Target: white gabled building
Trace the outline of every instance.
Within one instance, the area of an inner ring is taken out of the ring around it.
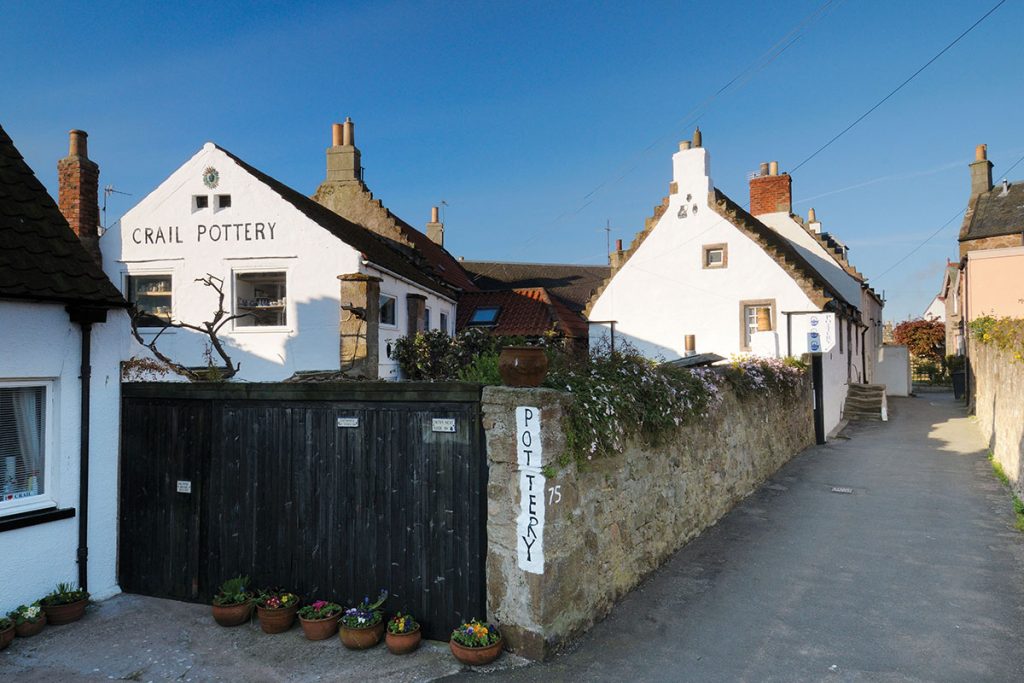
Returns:
[[[841,420],[848,384],[871,381],[878,346],[881,342],[881,301],[847,262],[845,246],[822,232],[815,221],[806,226],[791,213],[791,178],[777,172],[777,164],[763,164],[761,174],[751,181],[751,212],[746,211],[714,186],[710,175],[710,157],[697,130],[692,142],[683,142],[673,158],[673,178],[668,195],[627,250],[620,247],[612,254],[613,276],[595,293],[588,308],[592,343],[600,339],[626,340],[649,357],[673,360],[695,352],[728,356],[749,353],[774,357],[796,356],[819,349],[824,431],[831,431]]]
[[[188,367],[205,367],[207,342],[202,334],[163,326],[168,319],[196,324],[210,320],[217,308],[217,293],[197,280],[209,274],[223,281],[227,313],[243,316],[224,326],[221,336],[233,361],[242,364],[236,379],[252,381],[280,381],[302,371],[330,371],[371,378],[398,378],[398,365],[388,354],[395,339],[408,333],[442,325],[454,331],[456,292],[381,236],[341,216],[256,169],[214,143],[208,143],[121,219],[117,236],[104,251],[104,267],[108,275],[146,316],[143,337],[147,341],[159,334],[158,349],[168,357]]]

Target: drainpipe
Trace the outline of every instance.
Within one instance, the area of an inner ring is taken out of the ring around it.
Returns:
[[[106,322],[106,309],[69,307],[67,311],[72,322],[77,323],[81,329],[81,355],[80,378],[81,388],[80,427],[79,500],[77,513],[78,521],[78,546],[76,555],[78,567],[78,585],[83,590],[88,590],[88,519],[89,497],[89,452],[90,430],[91,346],[92,324]]]

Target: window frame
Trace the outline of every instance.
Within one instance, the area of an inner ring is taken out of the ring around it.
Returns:
[[[398,325],[398,307],[397,305],[398,297],[394,295],[383,292],[379,293],[378,322],[379,326],[389,329],[397,329]],[[392,322],[385,322],[383,318],[384,304],[383,299],[390,299],[393,303]]]
[[[44,391],[43,432],[41,442],[43,446],[43,459],[44,489],[42,494],[9,502],[0,500],[0,520],[15,515],[50,509],[58,507],[58,500],[55,494],[59,490],[59,469],[56,464],[59,460],[59,455],[56,451],[56,442],[54,424],[55,404],[57,399],[56,390],[56,380],[51,378],[42,378],[38,379],[0,379],[0,389],[7,389],[27,387],[42,387]]]
[[[431,329],[431,307],[424,307],[423,331],[428,333]]]
[[[777,321],[777,308],[775,298],[765,299],[743,300],[739,302],[740,334],[740,347],[741,351],[747,352],[751,351],[751,345],[747,338],[748,331],[746,315],[746,309],[749,307],[769,307],[771,318],[773,331],[778,330]]]
[[[291,332],[293,328],[294,315],[292,309],[292,279],[288,267],[273,265],[257,267],[233,268],[230,274],[230,315],[240,315],[238,287],[238,276],[256,274],[283,273],[285,290],[283,310],[285,325],[239,325],[240,319],[232,319],[231,328],[233,333],[249,334]]]
[[[223,194],[218,194],[214,195],[214,208],[216,212],[232,208],[232,196],[228,192]],[[221,202],[225,199],[227,200],[227,204],[225,205]]]
[[[723,269],[728,267],[728,247],[727,243],[715,243],[713,244],[706,244],[702,246],[702,269]],[[722,251],[722,260],[718,263],[710,263],[708,259],[709,254],[714,251]]]
[[[447,312],[443,311],[439,313],[439,329],[443,331],[445,334],[450,336],[451,334],[450,330],[448,329],[449,325],[449,316]]]
[[[168,329],[174,318],[174,301],[175,279],[173,270],[161,269],[159,270],[128,270],[123,272],[123,292],[126,300],[133,305],[137,303],[132,299],[132,289],[131,282],[132,278],[167,277],[170,281],[170,315],[166,324],[158,325],[138,324],[139,331],[156,331]],[[158,316],[149,316],[154,319]]]

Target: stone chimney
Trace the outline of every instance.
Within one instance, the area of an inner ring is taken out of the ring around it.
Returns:
[[[992,187],[992,168],[993,164],[987,159],[987,145],[981,144],[976,147],[976,158],[974,162],[969,165],[971,177],[971,196],[973,197],[991,191]]]
[[[616,239],[615,246],[615,250],[609,255],[610,265],[613,270],[616,270],[621,267],[625,260],[625,252],[623,248],[623,244],[622,239]]]
[[[99,243],[99,222],[98,187],[99,166],[88,158],[87,143],[87,132],[79,130],[70,130],[69,135],[69,155],[57,162],[59,190],[58,204],[62,213],[87,250],[97,262],[101,262]]]
[[[439,221],[439,207],[435,206],[431,210],[431,220],[426,225],[426,233],[429,239],[442,247],[444,243],[444,224]]]
[[[750,213],[754,216],[778,212],[791,213],[792,207],[791,175],[785,173],[779,174],[777,161],[760,164],[760,174],[750,180]]]
[[[332,145],[327,151],[327,181],[344,182],[358,182],[362,179],[361,160],[360,153],[354,142],[354,124],[348,116],[343,124],[332,124]]]

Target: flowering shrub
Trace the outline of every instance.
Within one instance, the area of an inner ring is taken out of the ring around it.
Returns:
[[[421,332],[398,339],[393,347],[392,356],[399,364],[405,378],[411,380],[445,381],[458,379],[461,372],[468,371],[472,377],[486,369],[469,370],[480,357],[493,357],[496,372],[496,359],[502,347],[508,345],[521,345],[527,340],[523,337],[507,337],[495,336],[480,328],[469,328],[452,337],[440,330]]]
[[[973,339],[980,343],[994,346],[1013,355],[1013,359],[1018,362],[1024,362],[1024,319],[1004,317],[1000,318],[985,316],[972,321],[969,326]]]
[[[497,643],[500,639],[500,633],[494,625],[474,619],[463,623],[452,632],[451,639],[457,643],[466,647],[485,647]]]
[[[368,628],[381,622],[383,615],[379,608],[381,607],[388,597],[388,592],[382,589],[378,597],[377,601],[371,604],[368,597],[364,597],[363,601],[355,607],[347,609],[343,614],[340,620],[343,625],[349,628]]]
[[[283,609],[293,607],[297,605],[300,599],[295,594],[278,589],[270,589],[261,591],[257,599],[257,605],[265,609]]]
[[[249,577],[245,576],[239,576],[225,581],[220,587],[218,592],[213,599],[213,604],[217,606],[228,606],[242,604],[251,599],[252,595],[247,589],[249,582]]]
[[[756,392],[765,392],[771,394],[785,393],[798,387],[803,381],[806,366],[795,358],[780,359],[751,356],[734,356],[725,372],[726,379],[740,396]]]
[[[14,627],[14,622],[10,619],[6,617],[0,617],[0,632],[5,631],[9,629]]]
[[[387,632],[395,634],[403,634],[415,632],[419,627],[418,622],[410,615],[399,612],[389,620],[387,627]]]
[[[38,602],[28,606],[21,605],[7,615],[15,624],[20,625],[26,623],[35,623],[44,617],[41,607]]]
[[[806,369],[798,361],[739,357],[724,372],[717,368],[688,369],[669,364],[658,365],[627,345],[619,345],[613,353],[606,347],[595,348],[588,357],[557,356],[545,383],[547,387],[569,392],[575,398],[567,410],[566,423],[567,452],[563,456],[562,466],[574,459],[579,462],[620,454],[630,439],[640,439],[645,445],[657,446],[672,436],[679,426],[708,415],[721,405],[723,385],[730,383],[740,396],[755,392],[784,393],[800,386]]]
[[[338,614],[342,611],[342,607],[338,604],[321,600],[318,600],[299,609],[297,614],[302,618],[308,620],[317,620],[330,618]]]

